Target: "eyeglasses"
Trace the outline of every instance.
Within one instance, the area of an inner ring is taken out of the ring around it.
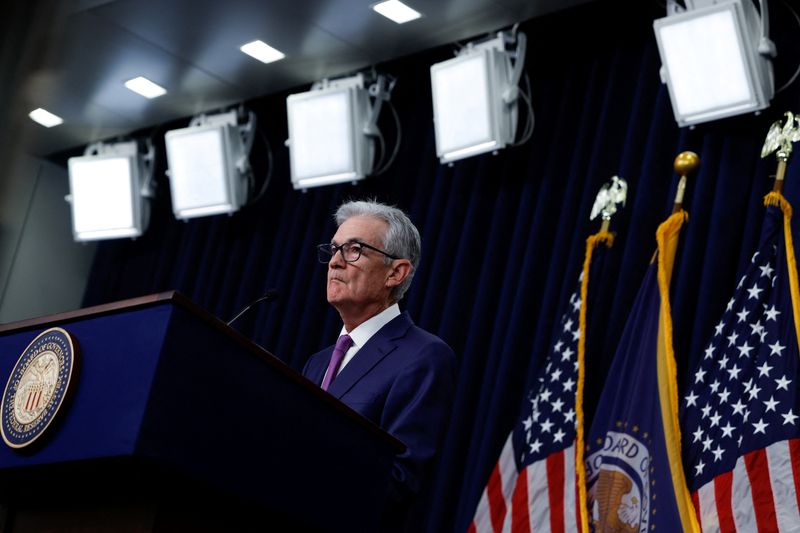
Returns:
[[[378,252],[392,259],[399,259],[399,258],[377,248],[362,242],[356,241],[350,241],[337,246],[332,243],[325,243],[317,246],[318,256],[319,262],[327,264],[338,251],[341,251],[344,260],[351,263],[357,261],[361,256],[364,248]]]

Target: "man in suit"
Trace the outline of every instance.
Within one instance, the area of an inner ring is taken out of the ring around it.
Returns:
[[[406,312],[401,313],[398,304],[409,286],[420,260],[421,242],[417,229],[402,210],[372,201],[355,201],[342,204],[335,215],[338,228],[330,243],[319,245],[319,260],[327,265],[327,301],[339,312],[343,325],[338,343],[315,354],[306,363],[303,374],[333,395],[405,443],[407,448],[394,462],[392,473],[393,483],[390,500],[393,514],[405,514],[406,508],[422,490],[439,447],[449,418],[455,382],[455,356],[450,347],[437,337],[416,326]]]

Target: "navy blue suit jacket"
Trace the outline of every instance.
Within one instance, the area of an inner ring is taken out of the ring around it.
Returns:
[[[406,444],[407,450],[395,460],[392,473],[395,489],[404,492],[418,493],[429,466],[436,454],[449,418],[455,383],[455,357],[452,349],[439,338],[414,325],[407,313],[402,313],[384,326],[363,346],[333,381],[328,392]],[[303,370],[303,375],[320,385],[332,355],[333,345],[311,356]]]

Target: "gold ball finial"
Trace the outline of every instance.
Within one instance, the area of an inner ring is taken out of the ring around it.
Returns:
[[[674,159],[674,169],[676,173],[681,176],[686,176],[696,171],[699,166],[700,162],[699,156],[695,153],[690,151],[683,151]]]

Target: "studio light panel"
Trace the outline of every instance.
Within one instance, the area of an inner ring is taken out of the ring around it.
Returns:
[[[236,158],[240,156],[238,133],[235,127],[227,124],[212,124],[168,131],[165,136],[173,211],[177,219],[182,219],[233,212],[239,209],[246,193],[243,182],[240,178],[236,166]]]
[[[511,142],[510,108],[503,100],[503,94],[508,85],[508,73],[504,58],[497,49],[483,48],[431,66],[431,77],[437,154],[443,163],[503,148]]]
[[[773,92],[769,60],[757,52],[759,38],[758,17],[750,1],[731,0],[656,20],[653,24],[676,120],[682,126],[694,124],[767,108]]]
[[[365,90],[356,87],[316,90],[290,95],[287,99],[291,179],[295,189],[299,189],[358,180],[364,178],[369,170],[369,158],[371,154],[363,128],[369,103]]]
[[[85,241],[124,237],[135,237],[141,235],[143,230],[142,226],[139,170],[136,155],[127,157],[113,156],[87,156],[70,158],[68,162],[73,232],[76,241]]]

